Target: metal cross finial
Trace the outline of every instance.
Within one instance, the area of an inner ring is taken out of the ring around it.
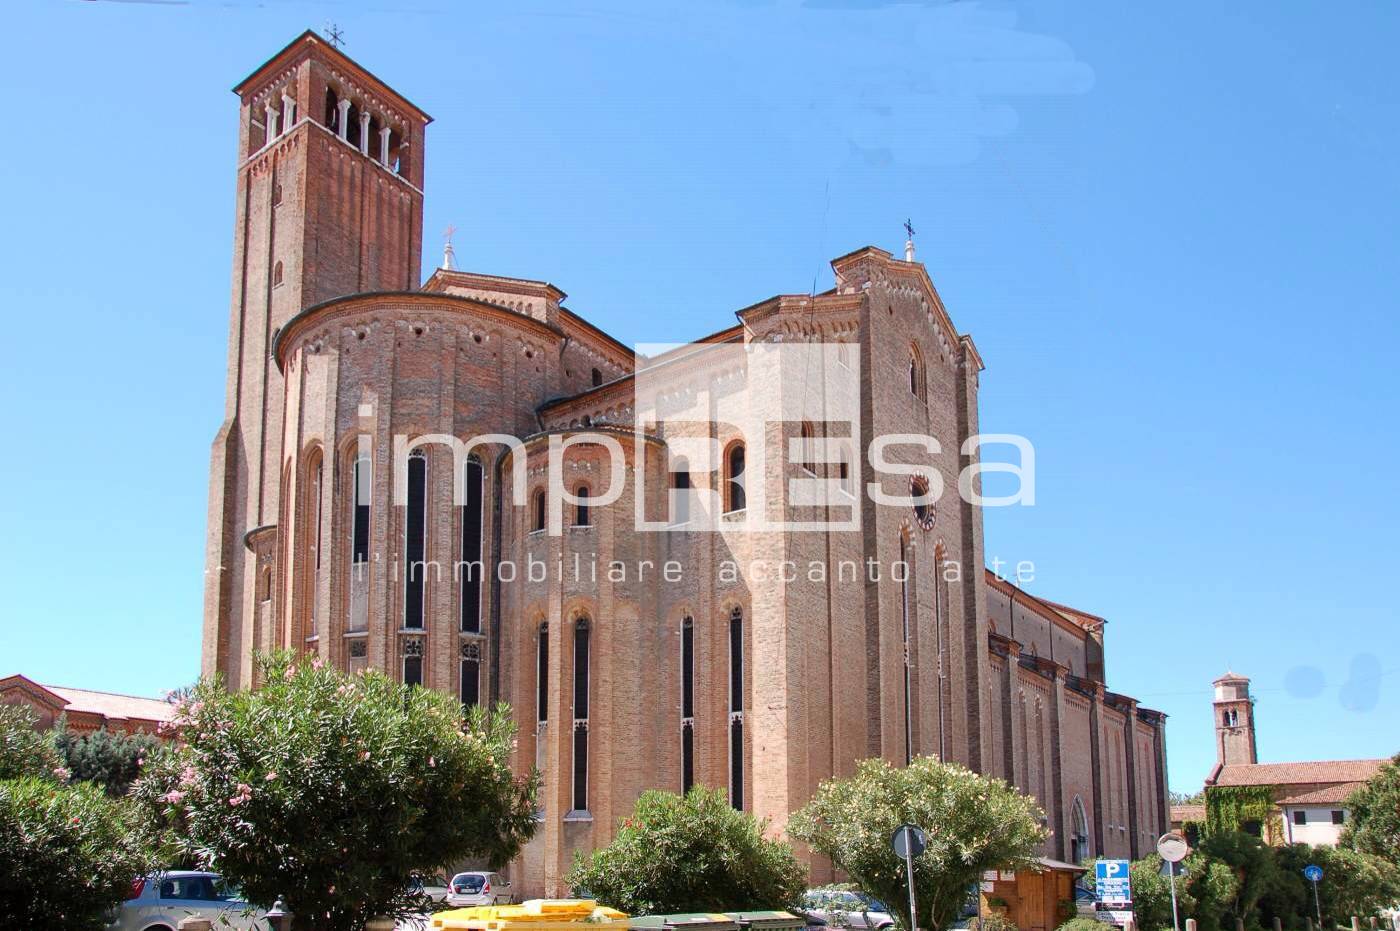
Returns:
[[[449,224],[443,232],[444,239],[448,243],[450,243],[457,229],[454,225]]]
[[[913,238],[915,231],[909,218],[907,218],[903,225],[907,233],[909,240]]]
[[[324,31],[331,44],[338,49],[344,44],[343,33],[336,23],[328,23]]]

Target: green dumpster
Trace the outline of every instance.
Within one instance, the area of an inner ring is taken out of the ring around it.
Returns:
[[[676,914],[640,916],[629,919],[629,930],[634,931],[675,931],[680,928],[689,931],[739,931],[739,925],[728,915],[716,913],[682,913]]]
[[[751,911],[726,913],[737,925],[740,931],[802,931],[805,927],[805,919],[784,911]]]

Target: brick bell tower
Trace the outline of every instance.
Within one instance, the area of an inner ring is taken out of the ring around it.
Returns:
[[[1249,693],[1249,678],[1229,672],[1214,682],[1214,701],[1215,727],[1218,763],[1222,765],[1249,764],[1257,763],[1256,735],[1253,714],[1253,701]]]
[[[278,329],[304,309],[334,298],[362,292],[418,290],[420,273],[425,128],[432,118],[327,41],[308,30],[232,89],[240,98],[236,198],[226,412],[213,444],[207,538],[202,672],[223,674],[230,688],[252,685],[251,652],[275,646],[258,605],[271,601],[275,585],[284,384],[269,352]]]

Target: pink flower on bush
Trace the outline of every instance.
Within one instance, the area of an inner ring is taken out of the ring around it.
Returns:
[[[369,761],[371,754],[369,750],[361,751],[360,758],[361,761]]]
[[[272,771],[267,773],[265,777],[265,781],[273,781],[277,779],[279,774],[274,771]]]
[[[326,665],[323,659],[318,657],[313,660],[311,665],[313,669],[318,670],[322,669]]]
[[[182,801],[186,793],[179,790],[173,790],[163,795],[162,799],[169,804],[173,805],[178,804]]]
[[[53,768],[52,773],[54,777],[61,781],[66,781],[71,777],[71,772],[66,767],[58,766]]]
[[[251,800],[251,786],[240,782],[237,787],[239,792],[227,800],[231,807],[236,807]]]

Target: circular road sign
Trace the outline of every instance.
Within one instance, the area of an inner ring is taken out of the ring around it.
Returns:
[[[1184,859],[1189,852],[1189,846],[1184,836],[1177,832],[1170,832],[1161,836],[1157,842],[1156,848],[1162,859],[1170,863],[1177,863]]]
[[[1323,870],[1316,865],[1310,864],[1304,868],[1302,872],[1306,879],[1314,883],[1319,882],[1323,876]]]
[[[921,828],[911,824],[904,824],[895,830],[891,839],[893,849],[897,856],[904,858],[918,857],[927,847],[927,836]]]

